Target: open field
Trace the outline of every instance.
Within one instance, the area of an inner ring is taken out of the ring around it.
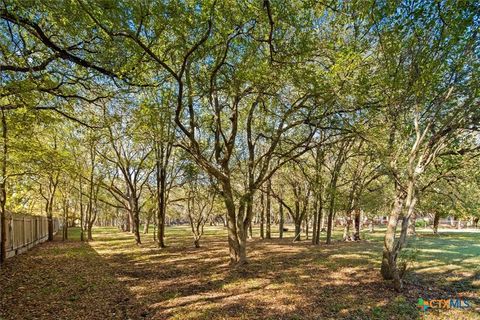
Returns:
[[[249,244],[250,263],[242,269],[230,269],[227,260],[226,231],[220,227],[208,227],[199,249],[193,247],[189,229],[185,227],[169,227],[167,231],[168,249],[157,249],[148,234],[141,246],[135,246],[132,235],[109,228],[96,228],[93,243],[79,243],[77,230],[72,230],[70,241],[64,242],[60,240],[40,245],[27,253],[9,260],[0,274],[0,317],[6,319],[416,319],[422,316],[416,306],[417,298],[436,299],[462,296],[475,306],[470,309],[427,312],[425,319],[479,319],[480,265],[480,232],[451,232],[435,237],[424,231],[410,245],[409,255],[416,260],[407,277],[405,292],[397,294],[389,283],[382,280],[378,271],[380,264],[382,230],[364,234],[366,240],[356,243],[335,242],[331,245],[312,246],[307,240],[292,244],[290,231],[285,239],[260,240],[254,238]]]

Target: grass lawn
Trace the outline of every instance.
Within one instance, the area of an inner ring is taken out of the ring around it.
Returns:
[[[420,231],[418,237],[410,241],[405,257],[416,260],[411,263],[403,293],[396,293],[388,282],[383,281],[379,274],[383,230],[364,234],[365,241],[353,243],[336,242],[331,245],[312,246],[308,240],[292,243],[293,232],[287,232],[285,239],[251,240],[248,247],[250,263],[242,269],[231,269],[228,265],[225,228],[219,227],[208,227],[199,249],[195,249],[188,227],[169,227],[167,231],[167,249],[157,249],[150,235],[145,235],[141,246],[135,246],[132,234],[120,232],[113,228],[97,228],[94,233],[95,242],[83,243],[78,242],[78,230],[72,230],[69,242],[58,241],[43,244],[20,256],[10,259],[0,273],[0,318],[9,319],[418,319],[423,315],[416,306],[417,299],[444,299],[461,296],[475,306],[468,309],[431,311],[426,313],[424,319],[480,319],[480,232],[449,232],[435,238],[428,230]]]

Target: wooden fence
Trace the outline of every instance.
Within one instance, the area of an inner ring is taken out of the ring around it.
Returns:
[[[48,219],[44,216],[36,216],[13,214],[9,214],[6,219],[6,253],[7,259],[26,251],[37,244],[41,243],[48,240]],[[60,226],[58,218],[53,218],[53,228],[54,234],[58,232]]]

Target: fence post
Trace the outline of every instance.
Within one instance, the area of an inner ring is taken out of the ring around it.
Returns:
[[[26,220],[24,215],[23,218],[23,245],[26,245],[27,243],[26,228]]]
[[[10,217],[9,225],[10,231],[10,243],[11,249],[9,250],[13,251],[14,249],[14,236],[13,213]]]

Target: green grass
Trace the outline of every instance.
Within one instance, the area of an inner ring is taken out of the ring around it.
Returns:
[[[75,316],[76,308],[87,296],[94,300],[113,290],[128,300],[112,300],[108,302],[118,307],[117,316],[125,317],[125,307],[134,319],[145,309],[153,318],[190,319],[370,319],[416,319],[421,316],[416,306],[417,299],[448,298],[459,293],[478,304],[480,261],[480,232],[460,232],[443,230],[440,236],[433,236],[430,230],[418,230],[418,236],[409,240],[405,253],[412,263],[406,278],[406,290],[399,294],[394,291],[391,284],[381,279],[379,272],[382,249],[384,229],[378,227],[374,233],[363,231],[363,241],[342,243],[342,231],[340,227],[333,232],[334,244],[325,245],[323,232],[321,246],[313,246],[304,236],[302,241],[293,243],[293,226],[289,226],[283,240],[277,239],[278,233],[273,232],[271,240],[260,240],[258,228],[254,228],[254,240],[249,240],[248,249],[249,264],[241,269],[232,268],[228,265],[227,232],[223,226],[206,226],[200,249],[194,248],[189,226],[172,226],[166,228],[166,249],[159,249],[153,241],[152,227],[149,234],[142,234],[142,245],[135,246],[132,233],[121,232],[116,228],[94,228],[93,241],[79,244],[80,232],[79,228],[69,228],[69,241],[42,245],[28,253],[15,258],[19,265],[13,265],[3,276],[8,285],[0,296],[6,304],[0,305],[5,310],[12,310],[24,318],[34,318],[30,311],[19,308],[7,309],[10,298],[14,294],[19,306],[42,301],[47,309],[55,309],[60,295],[68,302],[67,310]],[[426,319],[476,319],[476,312],[472,310],[429,312]],[[19,271],[27,276],[21,280],[27,288],[30,280],[39,284],[28,295],[16,294],[14,277]],[[108,316],[109,308],[105,304],[95,306],[96,313]],[[23,260],[32,260],[22,268]]]

